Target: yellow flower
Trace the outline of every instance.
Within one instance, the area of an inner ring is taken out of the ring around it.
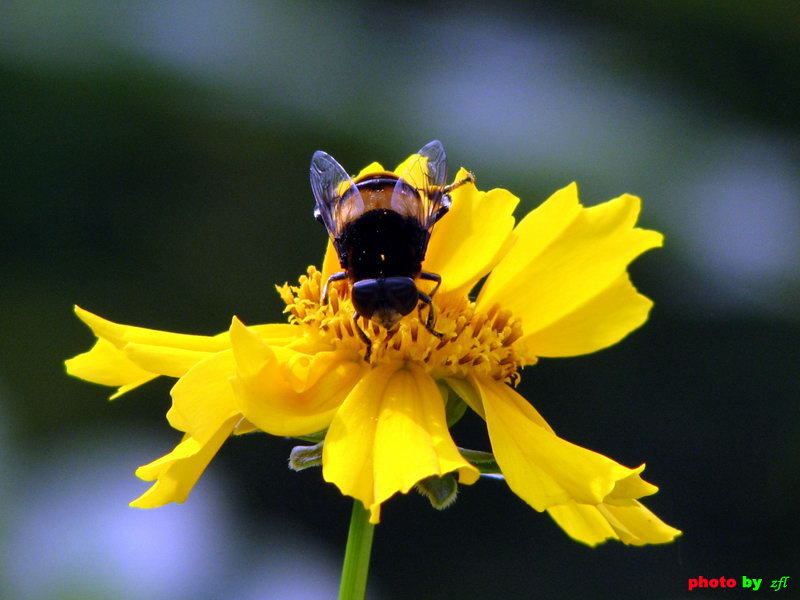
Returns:
[[[486,421],[494,458],[508,486],[537,511],[547,511],[570,536],[591,546],[610,538],[635,545],[670,542],[680,532],[661,521],[637,500],[658,490],[639,478],[644,466],[633,469],[558,437],[534,408],[514,390],[521,368],[543,358],[590,353],[615,343],[644,322],[652,303],[633,288],[625,269],[644,250],[662,245],[661,234],[634,227],[641,202],[628,194],[591,208],[581,206],[574,183],[557,192],[514,226],[513,211],[519,200],[503,188],[481,193],[470,183],[453,190],[451,212],[436,225],[422,269],[442,275],[442,285],[433,301],[439,338],[429,333],[416,312],[404,317],[392,333],[364,319],[360,322],[373,343],[369,364],[364,359],[364,345],[352,321],[353,309],[345,282],[330,285],[328,303],[320,303],[321,286],[340,267],[330,242],[321,271],[311,266],[296,286],[279,287],[290,323],[247,326],[234,317],[229,331],[212,337],[176,334],[112,323],[77,307],[75,311],[99,338],[94,348],[66,362],[69,374],[118,388],[112,399],[160,375],[177,377],[167,421],[185,435],[173,452],[137,470],[138,477],[156,483],[131,505],[146,508],[183,501],[227,436],[259,430],[278,436],[308,436],[323,431],[322,472],[324,479],[364,504],[378,523],[381,504],[398,492],[405,493],[425,479],[455,475],[462,484],[474,484],[481,472],[456,446],[449,433],[446,404],[463,401]],[[488,274],[474,301],[467,295]],[[374,162],[360,174],[384,170]],[[394,171],[404,173],[414,155]],[[462,180],[468,173],[462,169],[454,179]]]

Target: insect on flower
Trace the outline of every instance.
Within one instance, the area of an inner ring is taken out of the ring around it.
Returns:
[[[313,155],[310,170],[310,181],[316,204],[314,215],[326,227],[337,253],[342,270],[330,276],[323,287],[322,302],[327,303],[328,287],[332,282],[348,282],[354,308],[353,321],[359,336],[366,345],[365,360],[369,361],[371,353],[371,340],[358,324],[359,317],[371,320],[390,332],[402,318],[418,307],[421,321],[429,332],[440,338],[442,334],[434,330],[435,316],[431,298],[442,283],[440,275],[421,270],[433,226],[450,210],[450,191],[475,179],[472,175],[446,186],[447,166],[446,153],[440,141],[434,140],[418,151],[416,161],[401,175],[383,171],[365,174],[353,180],[336,160],[325,152],[318,151]],[[437,283],[429,295],[417,287],[417,278]],[[428,305],[428,317],[422,320],[422,310]]]
[[[615,344],[646,321],[653,302],[634,288],[627,267],[639,254],[662,245],[661,233],[636,227],[641,201],[628,193],[588,208],[581,204],[575,183],[562,188],[516,223],[513,214],[519,199],[506,189],[479,190],[463,168],[447,186],[445,153],[439,141],[430,143],[390,172],[375,162],[351,178],[327,153],[315,153],[310,169],[318,216],[330,234],[321,271],[311,265],[295,284],[277,287],[290,322],[247,324],[234,317],[228,330],[214,336],[178,334],[109,321],[76,306],[76,313],[98,338],[91,349],[65,361],[69,374],[117,389],[113,399],[159,376],[176,377],[168,423],[185,434],[174,450],[135,471],[141,479],[155,483],[131,504],[143,509],[186,500],[204,470],[228,437],[260,430],[275,436],[309,438],[321,442],[292,454],[291,469],[321,465],[323,479],[365,505],[371,523],[379,523],[382,505],[395,495],[421,489],[437,508],[444,507],[461,485],[475,484],[481,475],[502,475],[510,489],[537,511],[545,511],[574,539],[593,546],[613,538],[632,545],[670,543],[681,532],[663,522],[638,500],[658,491],[641,477],[644,465],[632,468],[559,437],[533,406],[514,388],[521,370],[542,358],[583,355]],[[467,406],[485,421],[492,452],[459,449],[448,429]]]

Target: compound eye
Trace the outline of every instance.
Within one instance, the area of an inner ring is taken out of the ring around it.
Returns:
[[[378,307],[381,294],[379,285],[377,279],[364,279],[354,283],[352,289],[352,300],[355,308],[359,315],[370,319]]]
[[[387,277],[384,281],[384,286],[386,302],[392,308],[402,315],[406,315],[412,312],[416,307],[419,301],[419,293],[413,279],[406,277]]]

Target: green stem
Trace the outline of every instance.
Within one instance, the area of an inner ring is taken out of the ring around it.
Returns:
[[[369,513],[359,500],[354,500],[342,573],[339,595],[339,600],[363,600],[365,595],[374,529],[374,525],[369,522]]]

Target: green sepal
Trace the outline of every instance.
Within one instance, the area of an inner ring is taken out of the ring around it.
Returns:
[[[455,502],[458,492],[458,487],[456,479],[453,474],[447,474],[442,476],[431,476],[420,481],[415,486],[416,490],[427,498],[433,507],[438,510],[442,510],[448,507]]]
[[[501,475],[502,473],[492,453],[488,452],[468,449],[457,447],[462,456],[479,470],[481,474],[496,475]]]
[[[465,414],[467,406],[463,401],[452,389],[447,383],[439,379],[436,383],[445,405],[446,420],[448,428],[454,426]]]
[[[324,429],[317,432],[305,435],[293,436],[295,440],[296,439],[301,439],[299,440],[315,443],[320,442],[324,440],[327,433],[327,429]]]
[[[324,442],[320,442],[312,446],[296,446],[291,450],[288,462],[289,468],[295,471],[301,471],[309,468],[322,466],[322,454]]]

